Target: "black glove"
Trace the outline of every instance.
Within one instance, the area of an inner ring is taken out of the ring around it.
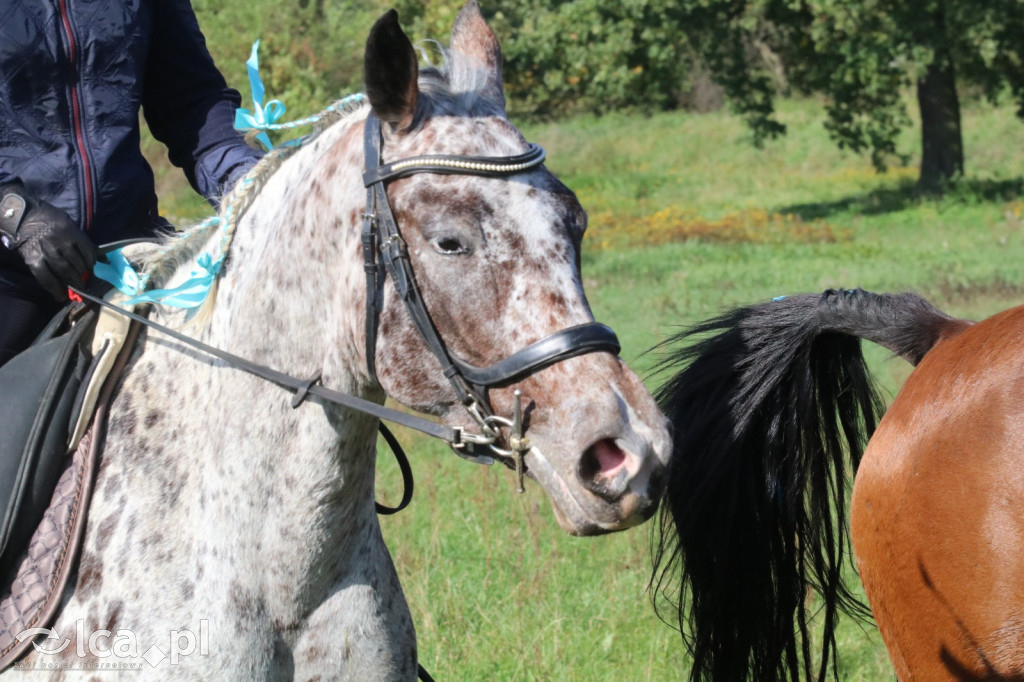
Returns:
[[[6,244],[20,255],[38,282],[59,301],[67,299],[67,285],[81,285],[84,274],[91,271],[97,255],[97,249],[91,241],[63,211],[48,203],[31,199],[18,187],[4,187],[3,197],[0,201],[0,232]]]

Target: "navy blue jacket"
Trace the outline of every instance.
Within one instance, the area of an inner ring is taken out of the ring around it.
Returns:
[[[139,108],[154,136],[168,147],[169,160],[184,171],[193,187],[212,202],[261,155],[247,146],[233,127],[234,111],[241,102],[238,92],[228,87],[210,57],[189,0],[7,0],[0,23],[0,184],[20,180],[29,194],[63,209],[97,244],[146,235],[167,224],[158,214],[153,172],[140,151]],[[13,269],[25,271],[17,255],[0,247],[0,278]]]

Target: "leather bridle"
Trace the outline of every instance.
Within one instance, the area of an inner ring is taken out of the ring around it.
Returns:
[[[432,321],[415,278],[404,240],[388,200],[386,186],[389,181],[421,173],[507,177],[533,171],[545,160],[545,150],[531,143],[526,152],[517,156],[493,157],[438,155],[416,156],[384,164],[381,157],[382,135],[380,119],[371,112],[366,122],[364,138],[365,162],[364,184],[368,190],[362,240],[367,286],[366,326],[366,356],[370,375],[376,377],[375,358],[378,321],[383,304],[383,282],[389,275],[423,341],[440,364],[457,397],[480,427],[483,438],[494,453],[503,458],[516,454],[516,468],[522,476],[522,457],[530,447],[523,437],[521,406],[518,391],[512,419],[495,416],[488,395],[489,389],[510,384],[565,359],[593,352],[620,353],[620,344],[613,330],[597,322],[578,325],[556,332],[487,367],[476,367],[456,356],[447,346]],[[501,425],[510,428],[509,451],[496,446]],[[478,455],[456,448],[456,452],[470,459],[479,460]]]
[[[496,457],[516,467],[522,489],[525,453],[531,448],[524,431],[519,391],[514,391],[513,415],[509,418],[495,415],[487,396],[490,388],[505,386],[563,360],[592,352],[620,353],[620,345],[614,332],[608,326],[593,322],[570,327],[543,338],[483,369],[467,363],[450,351],[434,325],[422,299],[401,234],[387,198],[386,182],[417,173],[449,174],[504,177],[528,172],[542,165],[545,155],[542,148],[531,144],[523,155],[504,157],[431,155],[413,157],[385,164],[381,163],[381,123],[372,112],[366,122],[365,138],[367,203],[362,236],[362,243],[367,281],[366,351],[369,374],[376,378],[375,357],[378,321],[383,304],[383,284],[388,275],[426,345],[435,356],[458,397],[482,432],[470,434],[461,427],[452,427],[322,386],[319,373],[305,379],[289,375],[211,346],[76,287],[68,287],[80,297],[139,322],[186,345],[293,392],[292,407],[297,407],[312,396],[445,440],[458,455],[475,462],[489,464]],[[377,505],[380,513],[392,513],[406,506],[412,494],[411,472],[393,437],[381,423],[379,428],[399,457],[407,487],[401,503],[394,510]],[[500,447],[502,426],[510,430],[504,439],[507,449]]]

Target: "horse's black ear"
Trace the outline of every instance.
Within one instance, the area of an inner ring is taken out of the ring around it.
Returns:
[[[486,94],[496,101],[504,108],[505,101],[502,82],[502,54],[495,35],[484,19],[480,11],[477,0],[469,0],[464,6],[455,20],[451,36],[451,48],[476,60],[487,70]]]
[[[365,92],[374,111],[382,121],[388,122],[398,128],[406,128],[412,121],[418,94],[418,65],[415,51],[409,39],[399,25],[397,11],[389,10],[374,24],[367,41],[364,59],[364,70]]]

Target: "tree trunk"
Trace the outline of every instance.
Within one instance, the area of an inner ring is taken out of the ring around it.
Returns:
[[[926,193],[941,193],[942,188],[964,173],[963,147],[960,110],[956,87],[954,66],[949,51],[943,48],[936,52],[935,59],[929,67],[926,74],[917,84],[917,92],[922,124],[922,158],[918,189]]]

